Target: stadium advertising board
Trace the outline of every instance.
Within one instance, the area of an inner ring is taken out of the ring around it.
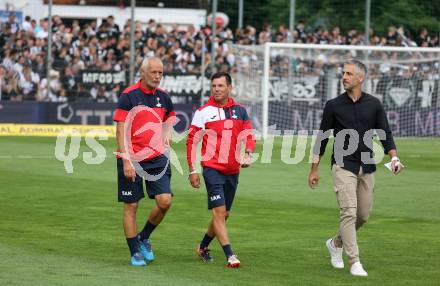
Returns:
[[[208,96],[210,91],[210,79],[205,77],[202,81],[202,75],[198,74],[188,74],[168,73],[163,76],[161,87],[165,89],[171,96],[173,103],[198,103],[200,98],[200,94],[204,93],[204,96]]]
[[[106,126],[98,125],[65,125],[43,124],[0,124],[0,136],[21,136],[44,137],[56,137],[63,132],[68,132],[71,134],[77,134],[82,137],[90,136],[92,137],[98,135],[104,135],[108,137],[115,137],[116,128],[112,125],[113,126],[104,125]]]
[[[89,125],[112,125],[113,112],[115,107],[113,103],[49,103],[37,102],[4,102],[0,104],[0,123],[45,124],[66,124]],[[395,108],[386,110],[390,126],[395,136],[440,136],[440,108],[422,108],[418,109],[398,108]],[[307,130],[311,132],[318,129],[322,114],[322,109],[308,106],[307,102],[297,103],[293,105],[276,102],[270,102],[269,107],[269,125],[276,125],[276,130]],[[179,120],[175,127],[176,132],[182,132],[188,129],[193,112],[193,104],[175,104],[176,113]],[[279,120],[279,113],[290,113],[290,120]],[[256,127],[258,124],[258,118],[256,114],[252,114],[252,107],[250,113]]]
[[[203,92],[207,96],[209,96],[210,86],[210,79],[205,77],[202,81],[202,75],[198,74],[181,74],[174,72],[164,74],[161,84],[161,88],[165,89],[170,95],[174,103],[189,103],[198,104],[200,101],[200,96]],[[119,84],[126,87],[128,80],[128,74],[124,71],[119,72],[111,71],[82,70],[78,78],[79,82],[88,88],[95,86],[102,86],[113,87]]]
[[[394,108],[386,111],[390,127],[394,136],[419,136],[423,137],[436,136],[440,136],[440,108],[422,108],[417,110],[405,108]],[[323,110],[319,108],[312,108],[304,106],[300,104],[288,105],[280,103],[269,102],[269,126],[276,125],[276,130],[291,130],[297,132],[300,130],[306,130],[310,132],[314,130],[318,130],[322,115]],[[290,114],[290,120],[279,120],[279,112]],[[253,120],[258,120],[256,116]],[[306,106],[306,103],[301,104]]]
[[[99,125],[101,126],[113,124],[113,113],[115,109],[115,103],[109,103],[78,102],[72,103],[68,102],[62,103],[36,102],[4,102],[0,104],[0,123],[46,124],[54,124]],[[179,121],[175,126],[176,132],[182,132],[188,129],[192,117],[193,107],[191,104],[175,104],[174,107]]]
[[[112,119],[114,108],[114,103],[68,103],[4,102],[0,104],[0,123],[45,124],[60,124],[95,125],[113,125]],[[405,108],[395,108],[386,110],[390,126],[395,136],[440,136],[440,108],[421,108],[416,110]],[[269,107],[269,125],[276,125],[276,130],[291,130],[295,131],[304,130],[311,132],[318,129],[322,114],[322,109],[310,107],[307,102],[303,102],[292,105],[275,102],[270,102]],[[179,120],[175,127],[176,132],[182,132],[188,129],[193,112],[193,105],[189,104],[175,104],[176,113]],[[280,112],[290,114],[290,120],[278,120]],[[257,126],[259,120],[256,114],[252,114],[252,107],[250,113],[253,119],[254,125]]]
[[[406,107],[426,107],[435,106],[437,99],[437,95],[434,80],[428,80],[408,79],[405,81],[400,78],[395,78],[387,80],[386,84],[380,79],[367,79],[366,84],[366,91],[382,99],[385,107],[393,108]],[[340,79],[330,78],[328,79],[323,76],[307,76],[303,77],[294,78],[290,81],[276,77],[271,78],[270,83],[270,101],[305,101],[311,104],[325,101],[335,97],[344,91],[340,85]]]
[[[11,15],[14,15],[15,17],[15,22],[19,24],[20,23],[23,21],[23,12],[19,11],[14,11],[0,10],[0,21],[1,23],[5,23],[8,21],[8,17]]]
[[[104,71],[86,70],[82,70],[80,76],[80,82],[85,85],[88,86],[96,84],[107,85],[116,85],[121,83],[125,85],[127,81],[127,76],[125,71],[116,72],[114,71]]]
[[[372,79],[367,79],[365,85],[365,90],[374,95],[382,100],[385,108],[418,107],[433,107],[437,106],[439,95],[438,87],[436,83],[435,79],[423,79],[413,78],[404,80],[399,77],[394,78],[386,78],[386,80],[376,78]],[[309,106],[316,104],[320,106],[328,100],[335,97],[344,92],[339,78],[335,78],[332,74],[326,73],[319,76],[293,76],[290,81],[282,77],[270,77],[269,84],[269,101],[276,102],[292,103],[307,102]],[[235,87],[235,93],[240,95],[240,98],[254,100],[259,93],[254,92],[261,89],[261,82],[257,81],[251,81],[237,77],[234,79]]]

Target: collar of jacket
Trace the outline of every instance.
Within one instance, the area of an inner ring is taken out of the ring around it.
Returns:
[[[210,97],[207,103],[208,105],[213,106],[220,108],[228,108],[234,105],[235,105],[235,101],[230,97],[228,97],[228,101],[226,105],[220,107],[217,102],[214,98],[215,97],[211,96]]]

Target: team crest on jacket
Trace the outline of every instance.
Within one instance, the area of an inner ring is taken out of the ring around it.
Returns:
[[[236,111],[234,110],[232,110],[233,115],[232,116],[233,119],[237,119],[239,117],[236,115]]]
[[[156,107],[160,108],[161,106],[162,108],[162,104],[160,102],[160,98],[158,97],[156,98],[157,102]]]

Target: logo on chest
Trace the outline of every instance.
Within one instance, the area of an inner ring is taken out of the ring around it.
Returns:
[[[156,99],[157,102],[156,107],[160,107],[158,108],[162,107],[162,104],[160,103],[160,99],[158,96]]]
[[[233,119],[237,119],[238,117],[236,114],[236,110],[232,110],[232,114],[231,118]]]

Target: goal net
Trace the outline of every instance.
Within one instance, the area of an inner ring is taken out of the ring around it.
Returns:
[[[440,48],[422,48],[324,45],[269,43],[263,46],[233,46],[232,51],[235,58],[235,67],[233,72],[234,88],[234,95],[237,100],[247,106],[255,129],[264,137],[270,134],[297,134],[302,130],[312,134],[313,130],[319,129],[323,107],[326,101],[335,97],[344,92],[341,82],[342,66],[347,59],[357,58],[368,66],[368,76],[364,83],[363,90],[379,98],[384,105],[393,134],[397,136],[436,137],[440,136],[440,90],[439,86],[440,58]]]

